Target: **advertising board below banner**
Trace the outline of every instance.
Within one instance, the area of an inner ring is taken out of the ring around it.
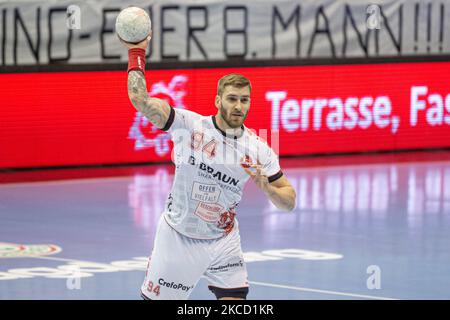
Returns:
[[[295,155],[450,147],[450,62],[424,62],[414,63],[272,67],[160,70],[148,70],[146,75],[149,94],[167,100],[174,108],[183,108],[205,115],[216,114],[217,110],[214,104],[218,80],[225,74],[234,72],[243,74],[251,80],[252,87],[250,112],[244,124],[265,138],[280,155]],[[171,147],[169,134],[159,130],[134,109],[127,95],[127,72],[121,71],[71,72],[5,74],[0,75],[0,88],[2,111],[0,131],[0,167],[5,168],[159,162],[171,160]]]

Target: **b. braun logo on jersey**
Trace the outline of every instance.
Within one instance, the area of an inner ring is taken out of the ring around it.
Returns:
[[[157,155],[161,157],[169,153],[170,149],[169,143],[170,139],[170,134],[160,130],[155,126],[144,116],[140,112],[136,112],[134,121],[129,131],[128,138],[134,140],[135,139],[134,150],[138,151],[150,148],[154,148]],[[184,101],[183,100],[186,94],[186,89],[185,87],[188,80],[187,76],[183,75],[175,75],[168,84],[162,81],[153,84],[149,92],[150,96],[167,101],[172,108],[178,108],[185,109]]]

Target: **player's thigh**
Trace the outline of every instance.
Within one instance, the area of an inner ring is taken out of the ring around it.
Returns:
[[[151,256],[149,262],[145,278],[141,288],[143,296],[150,299],[163,299],[167,300],[175,299],[179,300],[183,299],[187,299],[198,281],[202,275],[208,263],[201,254],[201,248],[199,248],[198,243],[194,243],[171,228],[163,219],[158,227]]]
[[[240,241],[239,232],[229,234],[230,238],[221,243],[218,251],[221,252],[208,268],[204,275],[208,282],[208,286],[218,299],[229,298],[233,298],[246,299],[248,292],[248,277],[246,265],[244,259]]]

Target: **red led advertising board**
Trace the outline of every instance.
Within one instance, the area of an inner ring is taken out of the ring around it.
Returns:
[[[279,146],[274,147],[280,155],[293,155],[450,147],[450,62],[380,64],[200,69],[148,70],[146,74],[148,90],[151,95],[168,99],[173,107],[192,110],[204,115],[215,114],[217,110],[214,105],[218,79],[227,73],[236,72],[246,76],[252,81],[251,108],[245,125],[259,132],[265,128],[270,143],[272,135],[279,138]],[[9,168],[170,161],[170,147],[168,134],[157,129],[137,112],[127,98],[127,71],[67,72],[0,74],[1,115],[0,134],[0,168]]]

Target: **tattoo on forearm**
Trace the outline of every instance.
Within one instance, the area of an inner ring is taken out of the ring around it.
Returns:
[[[151,103],[147,92],[146,83],[144,75],[139,71],[130,71],[128,74],[128,93],[131,101],[135,108],[139,111],[146,117],[155,125],[160,128],[164,126],[165,122],[164,111],[161,105],[155,103]]]
[[[141,71],[130,71],[128,74],[128,87],[133,93],[137,94],[141,94],[146,93],[146,85],[145,81],[144,76]]]

